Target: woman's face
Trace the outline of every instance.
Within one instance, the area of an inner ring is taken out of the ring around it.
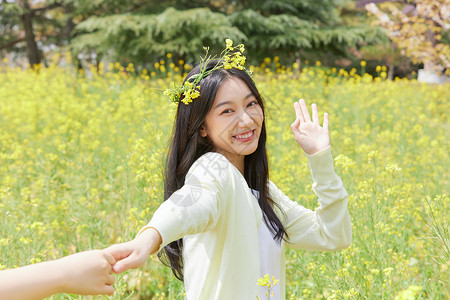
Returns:
[[[205,121],[201,129],[201,137],[208,137],[212,141],[214,151],[222,154],[231,162],[243,160],[245,156],[254,152],[257,148],[264,118],[262,109],[257,100],[244,81],[236,77],[230,77],[223,82],[219,88],[211,108],[206,116]]]

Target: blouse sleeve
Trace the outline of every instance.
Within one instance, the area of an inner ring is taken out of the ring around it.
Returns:
[[[307,155],[314,182],[312,186],[315,193],[318,197],[319,207],[314,211],[306,208],[291,200],[278,189],[273,183],[269,181],[269,190],[273,200],[277,203],[284,214],[284,225],[288,236],[287,244],[297,249],[314,250],[320,251],[335,250],[346,248],[350,246],[352,237],[351,222],[347,207],[348,199],[348,195],[341,180],[335,173],[333,166],[333,160],[331,154],[331,148],[329,147],[313,155]]]
[[[227,190],[230,169],[229,162],[221,155],[217,153],[207,153],[198,159],[191,167],[186,176],[184,186],[175,192],[165,201],[160,206],[155,212],[150,222],[140,230],[140,232],[149,227],[155,228],[161,234],[162,242],[158,251],[171,242],[179,239],[185,236],[207,231],[215,227],[222,211],[222,207],[223,191]]]

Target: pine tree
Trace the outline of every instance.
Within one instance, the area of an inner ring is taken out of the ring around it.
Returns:
[[[33,48],[32,43],[24,44],[25,36],[25,29],[14,32],[17,24],[22,24],[19,17],[33,11],[31,22],[35,32],[34,41],[41,47],[48,45],[64,47],[68,44],[75,56],[85,57],[90,56],[96,57],[96,63],[107,57],[122,63],[133,62],[138,65],[146,65],[169,52],[173,54],[176,61],[180,59],[190,62],[198,61],[199,55],[203,54],[203,46],[210,47],[213,54],[223,47],[224,38],[231,38],[237,43],[246,43],[248,57],[255,63],[267,56],[279,56],[290,62],[298,58],[333,56],[348,56],[348,48],[369,44],[375,44],[387,40],[383,31],[364,24],[351,24],[341,17],[344,0],[172,0],[165,1],[153,0],[67,0],[63,1],[53,0],[30,1],[29,10],[22,4],[28,1],[7,2],[0,0],[1,6],[0,29],[7,34],[0,36],[0,50],[29,50]],[[39,58],[34,60],[30,55],[30,62],[39,62]]]
[[[196,8],[184,10],[179,10],[169,7],[159,14],[150,15],[130,14],[121,14],[99,17],[92,17],[78,25],[76,31],[79,35],[73,40],[72,45],[74,52],[78,53],[86,49],[91,49],[102,55],[108,54],[117,60],[123,62],[132,61],[139,64],[152,63],[156,57],[160,57],[168,53],[173,53],[179,59],[197,60],[203,46],[215,47],[222,46],[226,37],[238,40],[247,39],[237,28],[232,26],[231,22],[224,14],[211,11],[209,8]]]
[[[347,56],[349,47],[358,47],[363,45],[384,43],[387,41],[385,33],[380,28],[373,28],[363,23],[357,24],[350,24],[341,18],[339,8],[333,0],[278,0],[276,1],[262,1],[258,10],[256,4],[251,8],[237,11],[230,15],[231,22],[239,28],[249,38],[246,42],[250,51],[254,52],[251,56],[259,59],[276,54],[282,56],[286,56],[290,58],[304,56],[317,58],[324,55]]]
[[[72,42],[73,50],[77,53],[90,49],[101,55],[108,55],[115,59],[123,62],[130,61],[140,64],[148,62],[168,52],[173,53],[178,58],[197,61],[204,45],[219,50],[225,38],[230,38],[239,43],[244,42],[248,50],[248,56],[255,62],[267,56],[278,55],[292,60],[303,55],[321,55],[330,54],[340,56],[346,56],[349,47],[386,42],[387,38],[383,30],[364,25],[346,24],[339,16],[339,7],[334,0],[309,0],[245,1],[204,0],[190,1],[179,0],[160,3],[156,9],[152,3],[136,13],[114,14],[106,16],[91,17],[78,25],[76,30],[78,37]],[[150,10],[158,13],[149,14]]]

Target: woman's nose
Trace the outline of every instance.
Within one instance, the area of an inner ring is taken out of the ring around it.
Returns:
[[[244,127],[248,126],[254,123],[252,116],[247,112],[245,111],[243,111],[241,115],[240,113],[239,120],[239,126]]]

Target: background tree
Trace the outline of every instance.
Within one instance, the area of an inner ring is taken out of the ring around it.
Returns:
[[[352,2],[348,0],[263,0],[257,1],[235,0],[170,0],[166,1],[120,0],[99,0],[93,1],[81,0],[1,1],[0,27],[4,33],[0,39],[0,50],[9,51],[21,51],[28,50],[30,63],[39,62],[44,49],[69,46],[75,56],[83,59],[92,58],[96,64],[105,57],[122,63],[133,62],[138,65],[148,66],[149,63],[169,52],[173,54],[175,61],[198,61],[198,57],[202,52],[202,46],[209,46],[213,52],[222,48],[224,38],[229,37],[237,43],[245,42],[253,63],[259,63],[264,57],[279,56],[286,59],[285,63],[290,63],[295,59],[321,59],[335,65],[336,58],[352,57],[353,53],[348,51],[349,48],[358,48],[363,45],[383,43],[387,39],[383,31],[363,23],[348,22],[349,18],[345,18],[341,15],[352,10]],[[31,27],[26,27],[22,16],[29,16]],[[27,39],[27,32],[34,33],[34,38]]]
[[[365,5],[366,9],[376,17],[375,25],[380,25],[387,29],[388,36],[400,50],[402,54],[410,58],[416,64],[423,63],[426,71],[432,71],[447,69],[450,67],[449,26],[450,15],[449,0],[443,0],[386,1],[360,1],[359,6]]]
[[[149,1],[121,0],[113,0],[109,1],[101,0],[94,1],[80,0],[20,0],[16,1],[12,0],[0,0],[0,54],[13,53],[16,58],[19,58],[26,53],[27,58],[30,65],[37,64],[42,61],[46,63],[44,53],[49,50],[66,46],[71,40],[73,36],[75,25],[93,15],[112,14],[124,11],[132,11]]]
[[[207,8],[195,8],[183,10],[177,10],[173,7],[169,7],[159,14],[134,14],[128,13],[97,17],[92,17],[79,24],[76,29],[77,36],[71,44],[74,53],[81,53],[86,50],[93,51],[102,56],[109,55],[112,59],[122,62],[132,62],[143,65],[153,64],[155,58],[163,56],[167,53],[174,54],[176,62],[180,59],[187,60],[197,60],[203,46],[208,46],[215,48],[223,45],[225,36],[237,40],[245,40],[246,38],[228,19],[223,13],[214,12]]]
[[[76,28],[77,37],[71,44],[75,53],[94,51],[102,56],[106,55],[121,62],[132,61],[138,64],[144,64],[168,52],[184,60],[197,60],[203,46],[208,46],[214,49],[221,49],[224,38],[228,37],[238,42],[245,42],[253,63],[261,61],[264,57],[278,55],[282,57],[289,57],[290,61],[301,56],[323,57],[332,55],[336,57],[348,56],[348,48],[368,44],[387,42],[386,36],[382,30],[363,24],[347,24],[339,15],[339,3],[331,0],[238,1],[180,1],[149,3],[133,13],[123,13],[91,17],[80,23]]]
[[[9,2],[5,0],[2,0],[0,4],[0,28],[2,33],[0,36],[0,51],[4,51],[8,48],[20,53],[26,52],[28,59],[30,65],[39,64],[42,59],[42,49],[47,43],[50,37],[54,36],[53,30],[54,26],[53,17],[49,12],[61,6],[61,3],[57,1],[31,1],[25,0]]]
[[[326,0],[283,0],[281,1],[262,1],[258,2],[246,1],[253,6],[234,12],[230,17],[234,25],[240,28],[248,38],[247,43],[250,49],[255,51],[252,56],[259,58],[276,53],[282,56],[325,60],[331,64],[335,64],[335,58],[350,57],[349,47],[359,47],[363,45],[385,43],[387,40],[383,30],[369,26],[363,22],[359,23],[351,23],[356,18],[342,18],[343,15],[354,9],[353,2]]]

